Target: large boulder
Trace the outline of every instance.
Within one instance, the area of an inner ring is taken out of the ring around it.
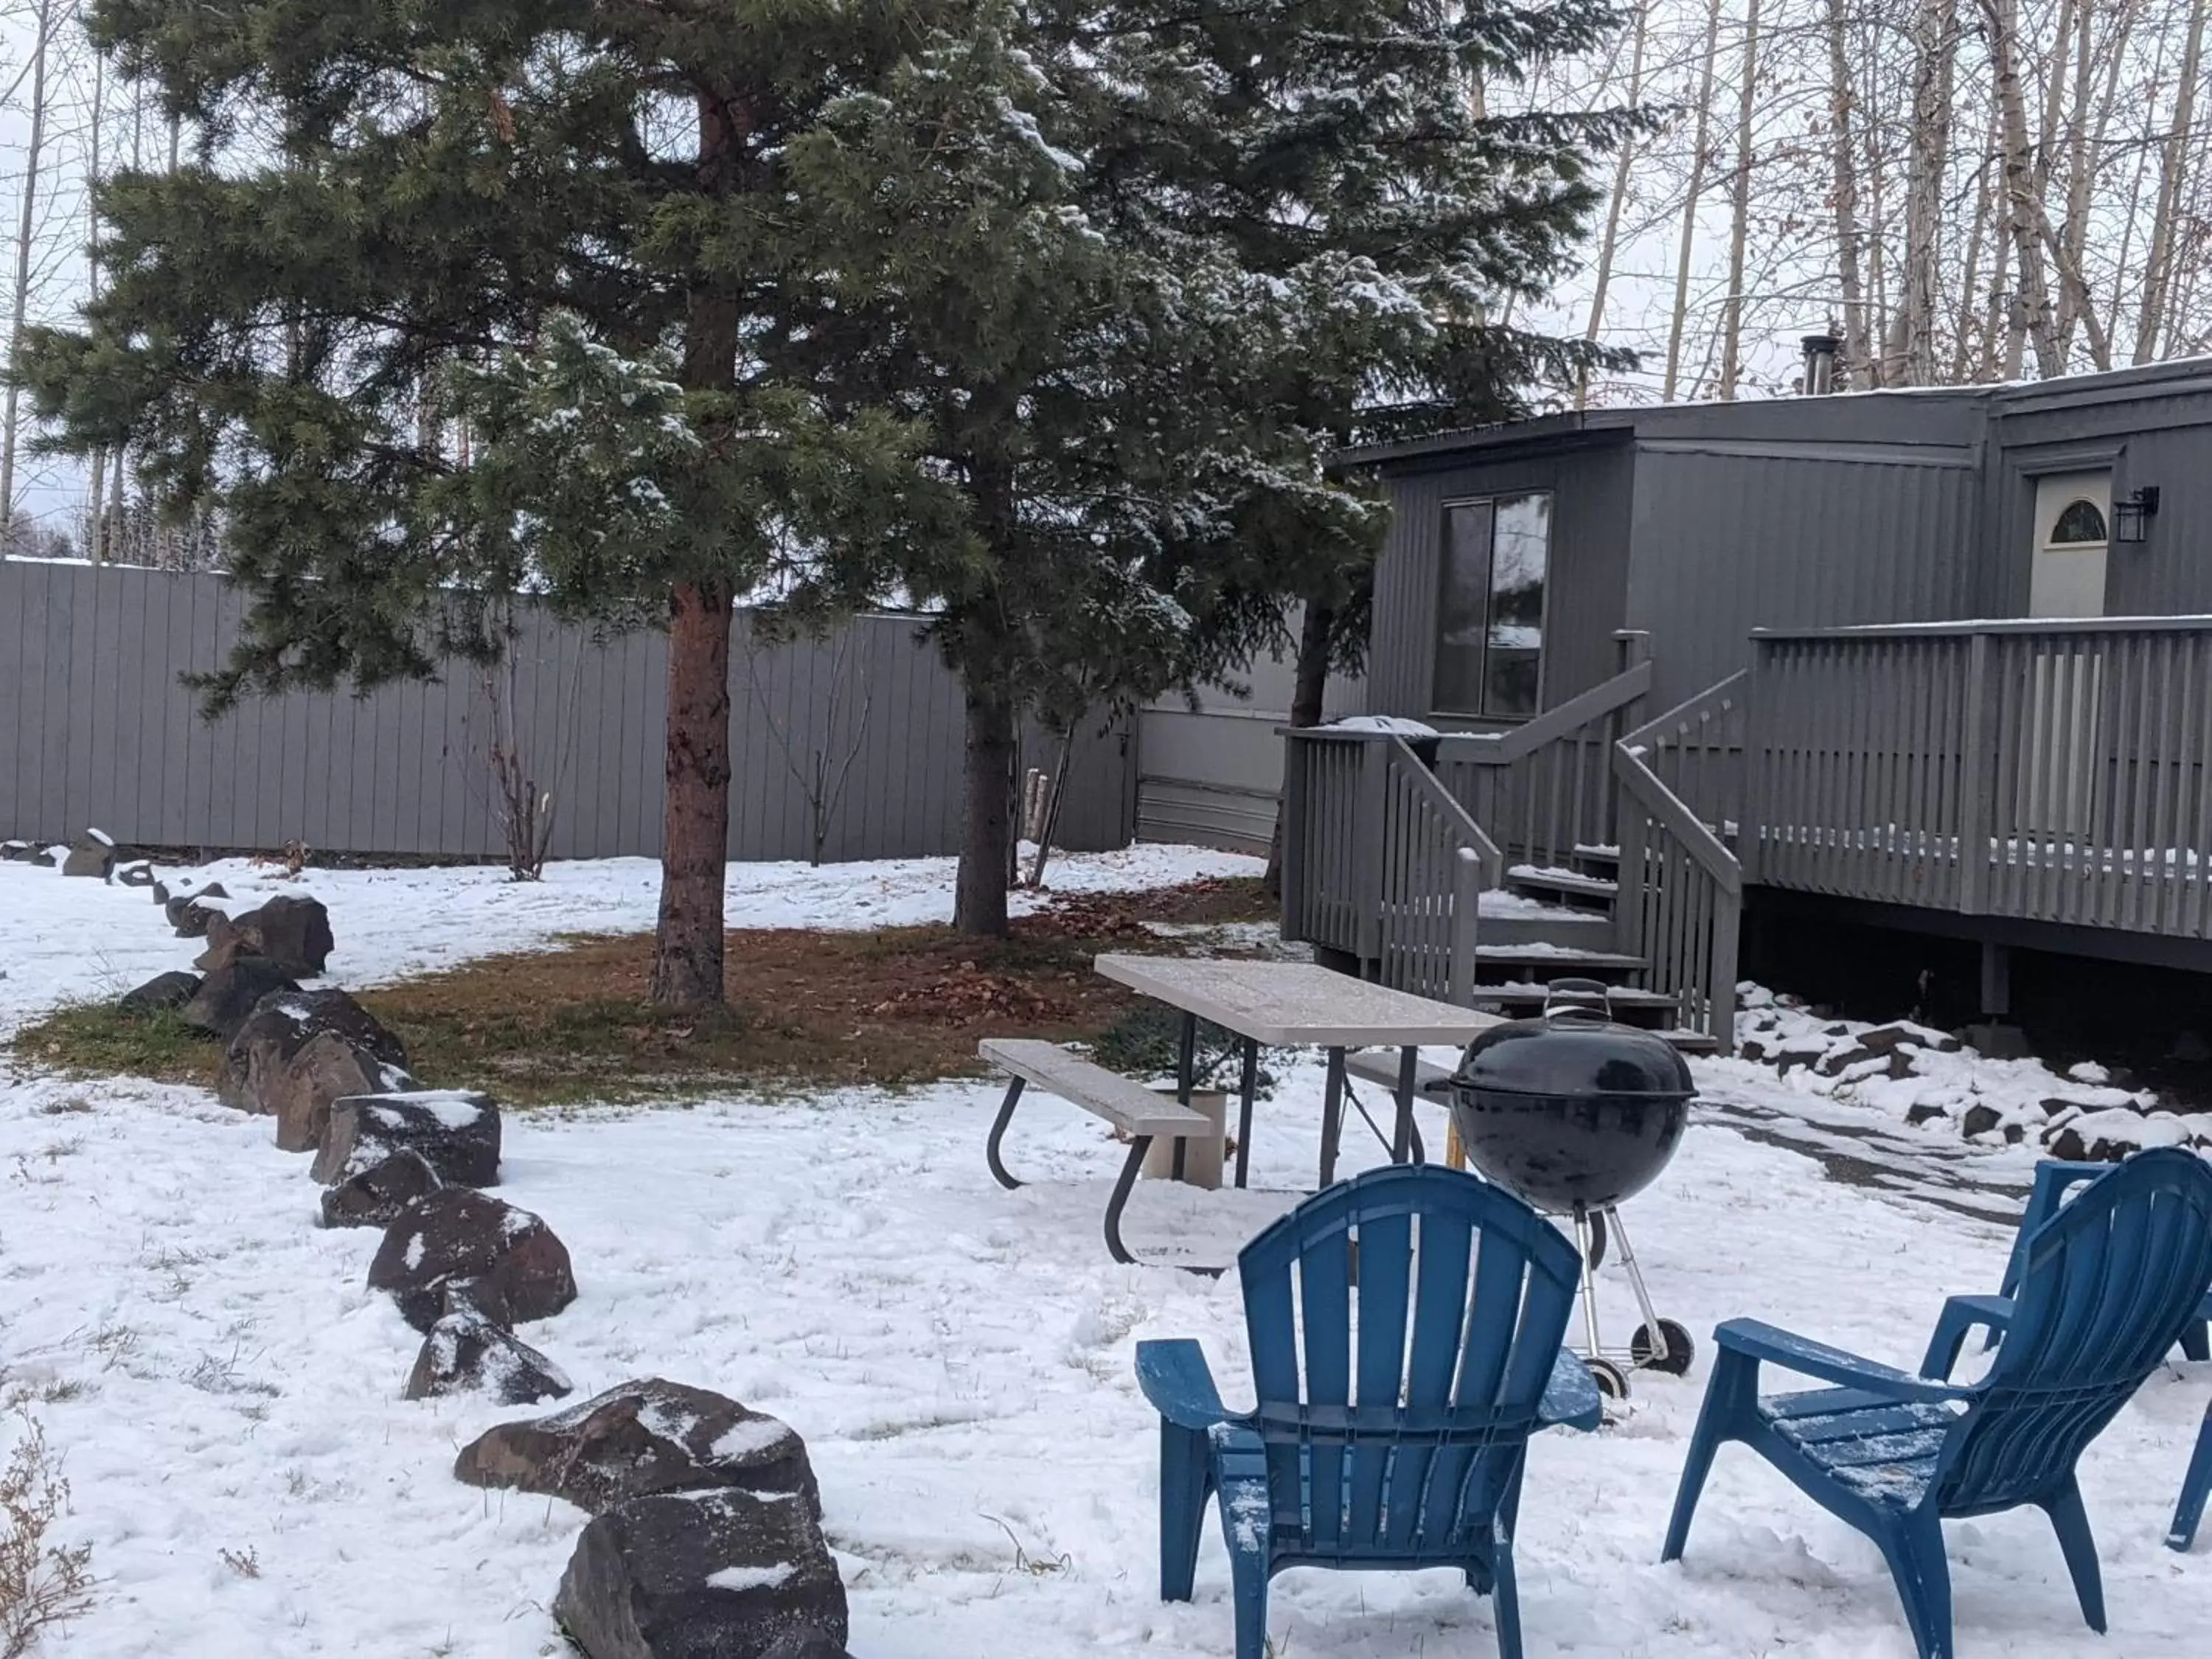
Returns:
[[[245,949],[283,965],[294,978],[303,979],[321,975],[335,943],[325,908],[319,900],[297,896],[280,895],[234,921]]]
[[[554,1615],[589,1659],[781,1659],[841,1652],[849,1631],[846,1594],[812,1507],[786,1496],[727,1489],[635,1498],[595,1518],[583,1529],[554,1601]]]
[[[70,850],[67,847],[49,847],[33,849],[28,857],[28,862],[35,866],[52,869],[59,868]]]
[[[497,1105],[486,1095],[471,1091],[421,1091],[366,1094],[334,1102],[313,1170],[313,1178],[325,1184],[339,1183],[371,1169],[404,1150],[420,1155],[446,1186],[486,1187],[497,1184],[501,1123]]]
[[[145,1015],[181,1008],[198,992],[202,981],[197,975],[174,970],[155,977],[126,994],[117,1006],[125,1014]]]
[[[12,862],[27,860],[34,849],[30,842],[18,839],[0,841],[0,861]]]
[[[149,860],[138,859],[115,863],[111,872],[111,879],[114,884],[127,887],[151,889],[155,884],[156,879],[153,865]]]
[[[463,1449],[454,1474],[462,1483],[557,1496],[592,1513],[601,1512],[627,1500],[654,1493],[732,1486],[800,1496],[811,1506],[817,1502],[817,1485],[804,1443],[787,1425],[719,1394],[653,1377],[627,1383],[550,1417],[495,1426]]]
[[[260,957],[244,957],[208,974],[196,994],[179,1012],[185,1024],[222,1039],[227,1043],[234,1038],[264,998],[277,993],[297,993],[300,988],[276,964]]]
[[[368,1271],[368,1287],[391,1291],[409,1323],[425,1333],[447,1311],[447,1288],[455,1281],[478,1280],[509,1322],[520,1322],[550,1317],[575,1298],[576,1289],[568,1249],[540,1218],[494,1198],[464,1188],[447,1188],[414,1203],[389,1227]]]
[[[62,873],[64,877],[107,878],[115,863],[115,851],[112,846],[94,842],[76,846],[70,848],[61,866]]]
[[[325,1227],[389,1227],[415,1202],[441,1190],[443,1184],[429,1164],[416,1152],[404,1150],[325,1188],[320,1201],[321,1218]]]
[[[293,991],[264,997],[233,1036],[217,1076],[217,1097],[238,1109],[276,1116],[277,1145],[288,1151],[313,1151],[319,1144],[332,1103],[341,1098],[404,1089],[410,1081],[404,1044],[349,996],[337,990]],[[234,969],[252,959],[241,957]]]
[[[228,915],[211,902],[229,896],[220,883],[210,883],[200,888],[172,890],[162,900],[164,914],[179,937],[197,938],[204,937],[213,917],[222,914],[228,921]]]
[[[444,1316],[428,1331],[404,1389],[404,1398],[416,1400],[463,1392],[482,1392],[506,1406],[532,1405],[566,1397],[574,1386],[552,1360],[479,1313],[463,1310]]]

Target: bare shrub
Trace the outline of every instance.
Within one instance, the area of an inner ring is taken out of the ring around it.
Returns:
[[[49,1541],[53,1523],[68,1508],[69,1488],[60,1472],[60,1460],[47,1446],[41,1426],[26,1410],[20,1413],[21,1431],[0,1474],[0,1659],[23,1659],[43,1632],[88,1611],[93,1598],[89,1544],[67,1547]]]

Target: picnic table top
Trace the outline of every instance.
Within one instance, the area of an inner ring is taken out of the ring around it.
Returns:
[[[1372,984],[1307,963],[1108,954],[1095,959],[1096,971],[1111,980],[1267,1046],[1340,1048],[1461,1043],[1503,1022],[1502,1018]]]

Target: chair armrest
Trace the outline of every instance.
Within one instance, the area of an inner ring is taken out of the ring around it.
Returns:
[[[1962,1331],[1984,1326],[2000,1336],[2008,1328],[2014,1310],[2014,1299],[2008,1295],[1956,1295],[1947,1298],[1941,1317],[1946,1323],[1955,1323]]]
[[[1602,1397],[1587,1365],[1571,1349],[1561,1347],[1537,1409],[1540,1427],[1559,1425],[1588,1431],[1600,1426],[1602,1417]]]
[[[1136,1366],[1140,1391],[1166,1421],[1184,1429],[1203,1433],[1233,1418],[1223,1403],[1199,1342],[1188,1339],[1141,1341],[1137,1345]]]
[[[1723,1352],[1773,1364],[1802,1375],[1898,1400],[1935,1402],[1969,1400],[1976,1390],[1923,1378],[1754,1320],[1733,1320],[1718,1326],[1715,1337]]]

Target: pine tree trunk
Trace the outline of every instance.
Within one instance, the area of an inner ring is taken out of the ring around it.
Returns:
[[[669,643],[665,738],[665,795],[662,881],[652,988],[653,1003],[665,1008],[714,1007],[724,1002],[724,901],[732,772],[729,674],[734,596],[726,583],[682,584],[674,590]]]
[[[956,885],[954,926],[959,933],[972,936],[1004,937],[1009,933],[1007,872],[1014,848],[1011,796],[1017,741],[1014,710],[1002,687],[992,683],[970,683],[966,690],[965,830]]]
[[[661,900],[656,933],[652,999],[663,1008],[720,1007],[724,1002],[724,899],[732,775],[730,670],[735,592],[729,580],[717,577],[678,584],[672,591],[665,721],[665,795]],[[726,391],[735,380],[741,319],[738,299],[716,286],[702,286],[690,295],[680,379],[688,388]],[[729,189],[740,142],[732,105],[704,94],[697,100],[699,172],[712,194]]]
[[[1294,730],[1319,726],[1323,717],[1331,656],[1331,637],[1334,626],[1334,613],[1329,607],[1309,604],[1303,617],[1288,723]],[[1264,880],[1265,890],[1271,898],[1280,899],[1282,890],[1285,821],[1293,806],[1285,791],[1280,795]]]

